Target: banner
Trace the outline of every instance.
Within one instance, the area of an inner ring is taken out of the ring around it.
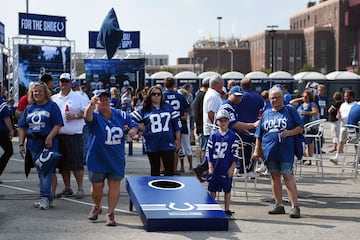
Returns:
[[[14,54],[18,54],[18,69],[20,93],[20,96],[25,93],[23,91],[28,88],[30,82],[34,82],[38,81],[43,73],[48,73],[52,75],[54,79],[55,88],[54,91],[56,92],[60,89],[57,89],[58,78],[61,73],[71,71],[70,62],[71,48],[63,46],[31,45],[18,45],[17,52],[14,52]]]
[[[1,21],[0,23],[0,45],[5,45],[5,28],[3,23]]]
[[[35,14],[19,13],[19,34],[26,35],[46,36],[57,37],[66,37],[66,18],[58,16],[41,15]]]
[[[122,40],[118,48],[119,49],[127,49],[140,48],[140,31],[124,31]],[[89,48],[102,49],[104,49],[97,40],[97,37],[99,32],[97,31],[89,31]]]
[[[124,85],[125,80],[131,88],[133,89],[144,87],[145,71],[145,58],[140,58],[138,59],[113,59],[109,60],[103,59],[84,59],[86,79],[82,84],[86,85],[89,93],[93,90],[90,86],[91,81],[93,81],[94,75],[97,75],[104,89],[109,89],[112,85],[120,87],[120,90]],[[110,77],[115,77],[115,82],[113,83],[110,82]]]

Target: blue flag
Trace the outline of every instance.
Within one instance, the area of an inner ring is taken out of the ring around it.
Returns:
[[[121,42],[123,36],[123,32],[120,28],[118,22],[116,14],[113,8],[112,8],[107,15],[104,20],[100,29],[97,39],[102,46],[106,49],[107,56],[109,60],[113,57],[119,46]]]

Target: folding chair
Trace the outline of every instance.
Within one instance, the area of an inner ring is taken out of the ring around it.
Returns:
[[[360,144],[359,137],[360,126],[358,125],[354,125],[346,124],[345,127],[347,131],[347,138],[344,150],[343,159],[343,165],[341,171],[340,177],[342,177],[345,170],[348,169],[352,171],[353,179],[354,183],[356,180],[359,170],[359,162]],[[349,146],[350,148],[355,146],[355,152],[350,152]]]
[[[246,146],[250,146],[251,148],[251,155],[253,152],[256,144],[244,142],[240,136],[238,136],[239,138],[239,149],[237,157],[238,157],[238,161],[242,163],[243,167],[243,173],[235,173],[233,179],[233,187],[232,185],[233,190],[233,194],[235,197],[235,192],[236,181],[240,179],[241,181],[243,178],[244,182],[244,188],[245,192],[246,200],[248,200],[248,192],[247,183],[249,179],[248,171],[247,170],[246,165],[246,161],[245,156],[244,149]],[[254,187],[256,193],[256,191],[257,177],[254,177]]]
[[[303,162],[307,161],[311,161],[316,163],[318,173],[320,168],[321,170],[322,179],[324,178],[323,167],[323,159],[321,147],[322,143],[322,140],[324,132],[326,119],[319,119],[308,123],[304,125],[304,136],[307,138],[313,138],[314,140],[313,144],[314,146],[314,153],[312,157],[303,156],[302,159],[298,160],[295,161],[295,174],[297,170],[297,165],[299,165],[300,171],[300,177],[302,173],[302,167],[304,166]],[[317,129],[316,133],[312,133],[312,129]]]

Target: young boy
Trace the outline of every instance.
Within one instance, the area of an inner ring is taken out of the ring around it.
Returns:
[[[207,144],[207,149],[205,158],[209,165],[208,191],[215,200],[216,192],[224,191],[225,195],[224,197],[225,209],[225,213],[230,217],[232,216],[233,212],[229,210],[233,177],[234,171],[237,161],[237,155],[239,143],[239,137],[233,131],[228,128],[230,116],[228,112],[224,110],[220,110],[216,115],[216,121],[219,129],[213,132],[210,137]]]

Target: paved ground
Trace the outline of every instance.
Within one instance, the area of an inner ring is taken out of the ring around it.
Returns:
[[[106,218],[102,214],[97,223],[91,223],[87,221],[87,216],[92,204],[91,197],[89,196],[90,184],[85,173],[85,187],[86,195],[84,199],[78,200],[74,198],[61,198],[55,200],[56,207],[45,212],[32,207],[33,202],[38,198],[38,179],[34,169],[27,179],[24,174],[24,163],[17,151],[13,156],[1,178],[0,191],[0,239],[19,239],[23,240],[28,239],[97,239],[193,239],[298,239],[359,239],[360,230],[359,226],[360,218],[360,179],[354,183],[348,170],[341,179],[340,176],[341,165],[335,166],[328,161],[330,154],[324,154],[324,178],[323,181],[315,166],[303,167],[301,177],[298,170],[297,179],[302,218],[298,219],[290,219],[288,214],[279,216],[271,216],[266,213],[272,207],[271,198],[270,182],[268,176],[262,176],[258,179],[255,193],[253,181],[248,183],[249,197],[246,201],[244,190],[244,184],[240,178],[236,180],[235,194],[232,198],[232,208],[235,212],[236,220],[230,221],[229,231],[225,232],[210,231],[206,232],[148,232],[144,230],[140,219],[136,212],[128,212],[129,198],[125,188],[125,181],[122,182],[121,195],[116,214],[117,226],[112,228],[104,226]],[[134,156],[127,156],[127,175],[149,175],[149,165],[146,157],[141,154],[141,145],[137,142],[134,146]],[[325,131],[326,143],[323,150],[330,151],[329,130]],[[18,150],[16,139],[14,139],[14,150]],[[63,182],[59,181],[59,192],[63,187]],[[290,206],[286,204],[286,211],[289,212]],[[222,197],[218,200],[222,207]],[[199,162],[196,157],[193,162]],[[75,182],[73,178],[72,183],[75,187]],[[192,175],[191,172],[184,175]]]

